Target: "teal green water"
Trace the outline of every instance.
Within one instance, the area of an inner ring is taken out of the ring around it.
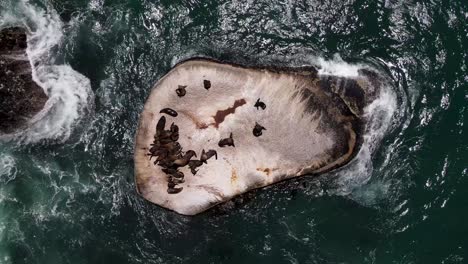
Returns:
[[[9,142],[0,143],[0,263],[302,263],[468,263],[468,1],[455,1],[287,0],[202,1],[198,0],[40,0],[36,1],[0,0],[0,27],[15,24],[27,25],[35,35],[30,53],[40,65],[50,65],[38,73],[57,102],[45,123]],[[387,88],[395,92],[398,106],[386,132],[369,131],[370,156],[362,155],[340,171],[300,182],[281,184],[256,193],[255,197],[234,206],[193,217],[184,217],[147,203],[136,194],[133,179],[133,141],[139,114],[153,84],[177,62],[193,56],[205,56],[239,63],[293,66],[307,65],[320,58],[372,64],[390,78]],[[70,65],[81,77],[64,65]]]

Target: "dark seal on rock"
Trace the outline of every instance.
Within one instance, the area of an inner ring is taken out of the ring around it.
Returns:
[[[17,27],[0,30],[0,133],[11,133],[18,129],[25,127],[29,119],[42,110],[48,98],[43,89],[33,81],[31,65],[26,53],[27,43],[27,38],[25,30]]]

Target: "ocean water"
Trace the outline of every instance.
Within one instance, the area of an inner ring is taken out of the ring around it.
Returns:
[[[0,0],[0,28],[15,25],[27,27],[30,32],[28,54],[34,67],[34,77],[50,97],[45,109],[35,117],[29,130],[0,138],[0,263],[361,263],[468,263],[468,67],[468,1],[360,0],[246,0],[242,1],[182,0]],[[181,216],[148,203],[137,195],[133,181],[133,142],[139,116],[152,85],[176,63],[192,56],[202,56],[244,64],[292,66],[316,65],[322,74],[352,75],[361,67],[373,67],[388,79],[382,94],[365,112],[370,124],[365,135],[365,144],[357,157],[348,166],[324,175],[275,185],[236,202],[194,217]]]

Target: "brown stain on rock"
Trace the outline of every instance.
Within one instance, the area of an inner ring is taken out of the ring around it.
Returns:
[[[214,116],[212,116],[215,121],[214,123],[207,124],[203,122],[200,121],[196,116],[191,113],[187,111],[181,111],[181,113],[187,116],[196,125],[197,129],[206,129],[210,126],[214,126],[214,127],[218,128],[221,123],[225,120],[226,116],[231,115],[229,114],[234,114],[237,108],[246,104],[246,100],[242,98],[243,99],[236,100],[233,105],[233,106],[223,110],[218,110]]]
[[[257,168],[257,171],[263,172],[268,176],[270,176],[271,172],[271,169],[269,168]]]
[[[197,117],[196,117],[192,114],[189,112],[185,111],[181,111],[181,113],[185,115],[190,119],[191,119],[194,124],[196,125],[197,129],[205,129],[209,127],[209,125],[203,122],[199,121]]]
[[[228,108],[224,110],[218,110],[214,116],[213,117],[215,121],[215,122],[213,125],[217,128],[218,128],[220,123],[222,123],[229,114],[234,114],[237,108],[241,106],[246,104],[246,100],[242,98],[242,99],[237,100],[235,101],[233,106]]]
[[[231,177],[231,185],[235,185],[237,184],[238,176],[236,171],[233,167]]]
[[[259,171],[264,173],[268,176],[270,176],[272,172],[278,170],[278,168],[257,168],[257,171]]]

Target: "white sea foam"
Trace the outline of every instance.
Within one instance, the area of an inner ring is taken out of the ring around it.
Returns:
[[[317,58],[314,62],[318,67],[318,75],[331,75],[345,77],[356,77],[359,75],[358,70],[362,68],[362,65],[351,64],[347,63],[341,59],[337,54],[333,60],[326,60],[321,57]]]
[[[383,138],[392,128],[395,124],[394,119],[398,117],[396,114],[398,106],[396,93],[393,87],[383,85],[377,98],[369,105],[365,109],[364,117],[367,123],[364,134],[362,147],[353,161],[342,169],[335,173],[338,175],[336,194],[343,195],[348,195],[357,188],[368,182],[374,171],[372,159],[380,145]],[[385,193],[388,188],[387,184],[383,183],[376,186],[372,186],[371,193],[355,193],[358,200],[362,198],[362,203],[372,203],[371,199],[376,199],[378,195]]]
[[[368,123],[365,132],[363,145],[356,158],[355,164],[352,164],[351,168],[345,172],[342,178],[344,184],[352,188],[356,186],[354,183],[362,184],[369,179],[373,171],[372,156],[379,146],[381,141],[391,127],[392,119],[397,108],[396,96],[392,90],[387,87],[383,87],[380,96],[365,109],[365,117]],[[347,188],[343,188],[342,190],[349,189]]]
[[[374,184],[367,192],[362,192],[356,189],[362,186],[368,182],[374,172],[373,162],[372,159],[380,145],[383,138],[396,124],[395,119],[401,119],[401,114],[397,114],[398,105],[397,92],[393,86],[389,83],[383,83],[378,95],[364,110],[364,117],[366,120],[366,127],[364,133],[362,146],[357,155],[348,165],[330,174],[336,179],[335,184],[336,188],[327,191],[330,194],[343,195],[351,195],[359,202],[366,204],[372,204],[377,197],[383,195],[388,189],[388,184],[384,182]],[[377,69],[364,64],[353,64],[345,62],[337,55],[330,61],[320,57],[311,60],[318,68],[319,75],[330,75],[350,78],[359,77],[359,69],[369,69],[377,72]],[[403,101],[401,108],[405,109],[407,105]],[[381,64],[386,62],[379,61]]]
[[[0,157],[0,183],[1,185],[5,185],[12,181],[16,178],[16,173],[15,162],[14,158],[10,156],[5,154],[1,154]],[[1,193],[0,196],[0,201],[2,200],[1,197]]]
[[[14,9],[14,13],[2,12],[0,22],[0,28],[17,25],[27,28],[29,32],[27,53],[33,68],[33,79],[42,87],[49,98],[43,110],[36,115],[31,121],[28,129],[12,135],[1,136],[8,140],[14,139],[29,142],[36,142],[45,139],[64,141],[68,139],[72,131],[73,127],[86,112],[93,97],[89,80],[79,73],[75,71],[68,65],[55,65],[53,50],[61,43],[63,36],[62,30],[63,26],[57,13],[53,10],[42,10],[32,5],[26,0],[18,1],[16,8],[9,9],[10,12]]]

